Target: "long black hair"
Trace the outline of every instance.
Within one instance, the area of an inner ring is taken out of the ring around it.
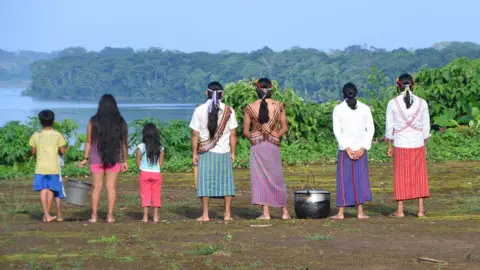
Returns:
[[[358,92],[357,88],[355,84],[349,82],[344,85],[342,90],[343,94],[343,96],[346,100],[347,105],[353,110],[355,110],[357,107],[357,101],[355,97],[356,97]]]
[[[406,91],[406,93],[404,99],[407,109],[409,109],[412,105],[413,101],[411,97],[410,91],[414,92],[413,91],[414,83],[413,77],[409,74],[403,74],[397,78],[397,89],[401,92]]]
[[[208,122],[207,126],[209,131],[210,138],[213,138],[218,127],[218,113],[220,109],[219,104],[220,99],[223,95],[223,87],[219,82],[215,81],[210,83],[209,83],[207,87],[208,87],[207,92],[208,98],[212,100],[211,109],[208,114]],[[213,104],[213,100],[218,100],[217,104]],[[214,97],[215,94],[215,99]]]
[[[97,112],[90,120],[92,127],[92,137],[91,139],[94,145],[97,149],[102,162],[105,167],[110,167],[119,162],[122,154],[123,144],[125,142],[128,131],[126,122],[119,112],[117,104],[114,97],[109,94],[105,94],[100,99]]]
[[[269,117],[268,102],[267,104],[266,99],[271,98],[273,85],[270,79],[266,78],[261,78],[256,81],[255,87],[256,85],[257,92],[259,99],[262,99],[260,106],[259,113],[259,122],[262,124],[266,123],[270,120]]]
[[[142,131],[143,136],[142,140],[145,145],[145,149],[146,149],[144,154],[146,154],[148,162],[152,165],[158,163],[160,156],[162,145],[161,143],[159,131],[156,126],[152,123],[147,123],[144,127]]]

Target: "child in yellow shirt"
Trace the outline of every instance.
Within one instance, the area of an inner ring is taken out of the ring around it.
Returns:
[[[64,155],[66,142],[62,134],[54,130],[53,131],[54,113],[50,110],[44,110],[39,113],[38,116],[43,129],[33,134],[29,143],[33,155],[36,155],[36,166],[33,184],[33,191],[40,191],[40,198],[44,214],[43,219],[44,222],[49,222],[53,221],[58,217],[50,215],[51,197],[64,198],[65,196],[62,183],[60,177],[60,165],[58,161],[58,155]],[[60,207],[60,205],[57,205],[57,212]]]

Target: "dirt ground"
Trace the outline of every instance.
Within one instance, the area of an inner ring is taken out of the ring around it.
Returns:
[[[40,222],[42,214],[38,194],[31,191],[31,180],[0,180],[0,269],[287,269],[480,269],[480,163],[463,162],[429,164],[431,197],[426,203],[428,218],[420,219],[413,216],[416,212],[415,202],[405,204],[409,215],[402,219],[390,219],[385,216],[394,210],[395,202],[392,197],[392,165],[374,165],[370,167],[371,183],[374,200],[364,205],[370,220],[360,221],[355,219],[355,209],[349,209],[347,220],[335,221],[327,219],[313,220],[294,219],[287,221],[280,220],[280,209],[272,209],[273,221],[257,221],[253,219],[260,215],[260,207],[250,206],[250,187],[248,170],[235,171],[237,195],[233,202],[233,221],[226,223],[222,220],[223,210],[223,200],[211,200],[211,222],[199,223],[194,220],[200,213],[200,202],[194,195],[192,174],[164,174],[163,205],[160,223],[140,224],[141,212],[137,179],[133,177],[121,177],[118,187],[118,198],[116,210],[116,223],[108,224],[102,221],[96,224],[87,224],[90,213],[89,204],[84,207],[65,205],[64,214],[66,221],[47,224]],[[310,169],[316,177],[315,188],[332,192],[332,207],[331,214],[335,214],[335,167],[331,166],[285,167],[291,215],[295,216],[293,205],[293,191],[307,188],[306,175]],[[429,263],[418,261],[419,256],[446,261],[448,264]],[[105,217],[106,195],[104,190],[101,205],[101,217]],[[271,227],[251,227],[251,225],[271,224]]]

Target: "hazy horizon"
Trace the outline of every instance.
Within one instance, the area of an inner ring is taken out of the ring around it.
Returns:
[[[414,49],[431,47],[434,43],[455,41],[480,43],[480,36],[473,34],[476,11],[480,6],[480,1],[465,0],[460,3],[447,0],[402,1],[401,6],[396,2],[371,0],[366,3],[353,0],[334,1],[306,0],[298,2],[266,0],[262,1],[240,0],[227,2],[219,0],[179,0],[172,2],[148,0],[140,2],[105,0],[101,1],[87,0],[74,2],[58,0],[37,1],[33,0],[12,1],[0,1],[0,48],[9,51],[23,50],[48,52],[57,51],[70,47],[81,46],[90,51],[99,51],[106,47],[129,47],[138,50],[156,47],[166,50],[175,50],[188,53],[200,51],[214,53],[222,51],[247,52],[258,50],[266,46],[275,51],[282,51],[294,47],[311,48],[323,51],[342,49],[352,45],[364,45],[389,50],[401,48]]]

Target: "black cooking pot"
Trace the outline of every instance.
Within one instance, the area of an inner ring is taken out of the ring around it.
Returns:
[[[295,211],[297,218],[303,219],[308,218],[316,219],[323,218],[327,218],[330,214],[330,194],[328,191],[320,190],[300,190],[294,192],[294,201]],[[313,182],[314,184],[314,176],[310,172]]]

